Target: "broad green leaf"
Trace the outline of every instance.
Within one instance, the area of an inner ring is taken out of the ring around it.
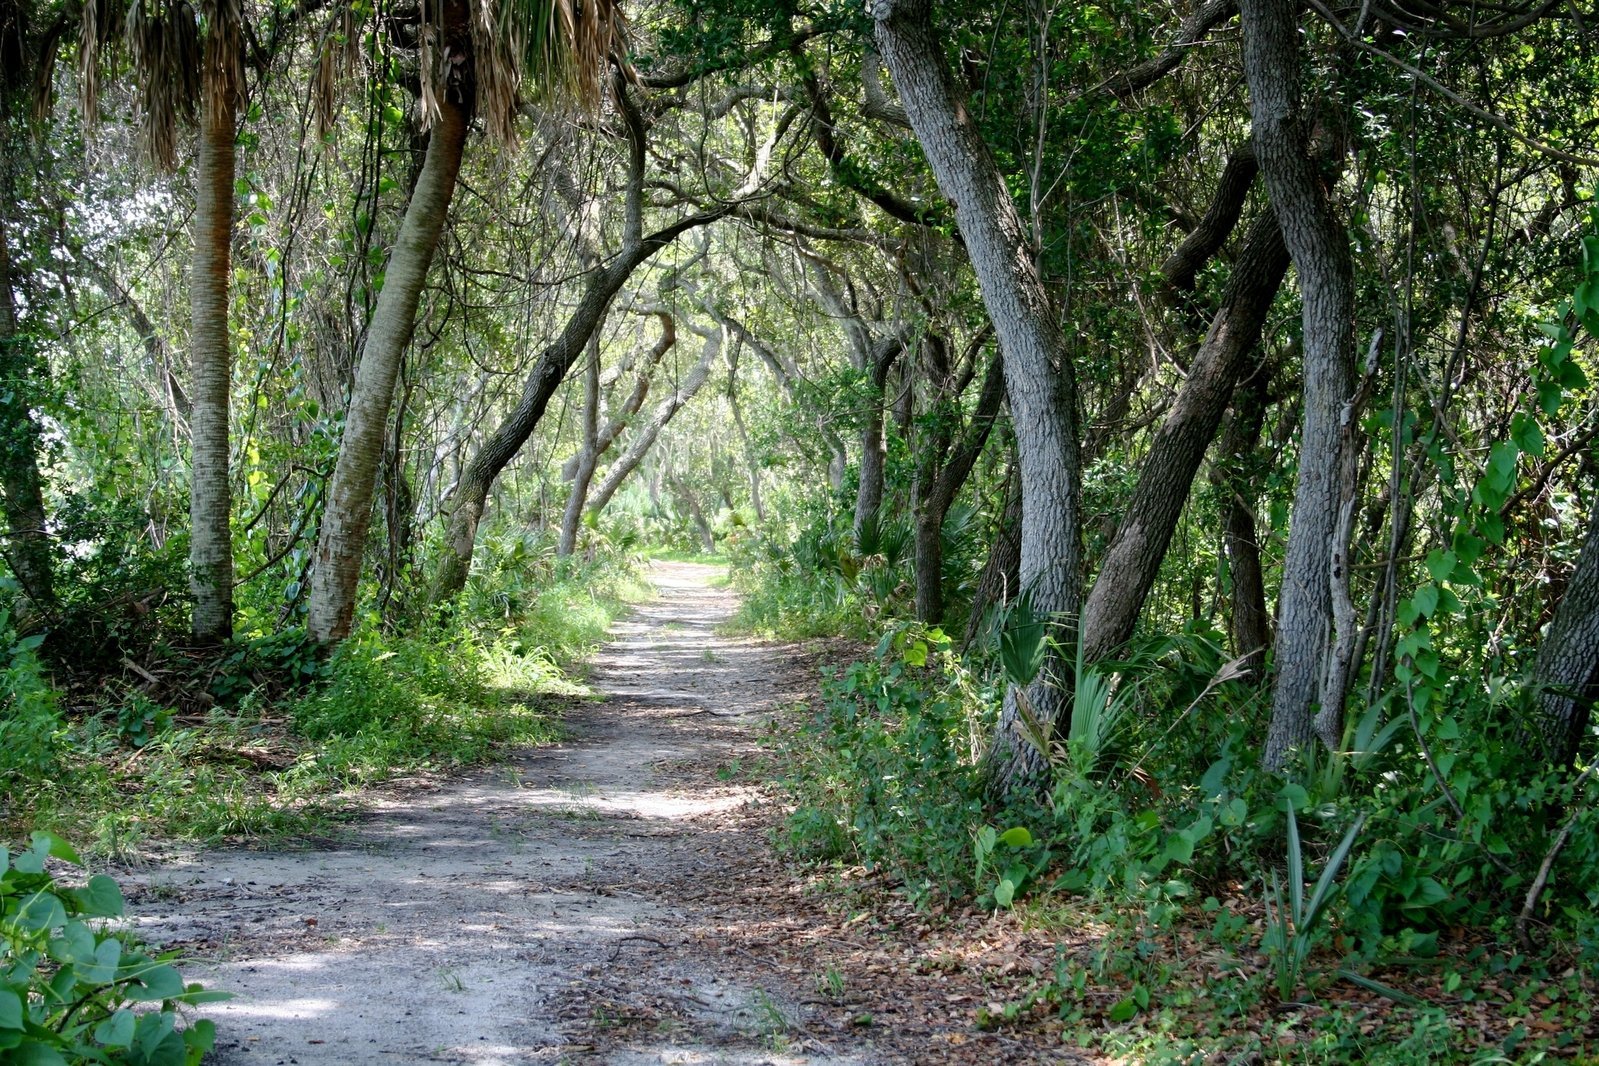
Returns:
[[[123,894],[113,878],[99,873],[91,877],[84,888],[71,890],[70,894],[84,915],[92,917],[120,917],[126,905]]]
[[[1009,829],[999,836],[999,841],[1011,847],[1025,847],[1033,844],[1033,836],[1027,828],[1021,826],[1017,826]]]
[[[1459,557],[1452,551],[1443,551],[1435,549],[1428,554],[1425,564],[1428,572],[1435,582],[1443,582],[1450,579],[1455,569]]]
[[[178,971],[169,965],[157,965],[138,974],[136,981],[128,986],[126,990],[128,999],[133,1002],[155,1002],[181,995],[185,989]]]
[[[0,988],[0,1029],[22,1029],[24,1025],[24,1016],[21,999],[17,993],[9,988]]]
[[[128,1047],[132,1043],[136,1025],[136,1018],[133,1012],[123,1007],[97,1026],[93,1035],[97,1042],[108,1047]]]
[[[1009,908],[1013,902],[1017,886],[1011,879],[1005,878],[998,883],[994,890],[994,898],[997,906],[1003,908]]]

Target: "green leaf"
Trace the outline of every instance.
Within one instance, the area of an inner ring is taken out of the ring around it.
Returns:
[[[1010,878],[1004,878],[994,888],[994,898],[997,906],[1003,908],[1009,908],[1013,902],[1017,886]]]
[[[76,903],[81,913],[91,917],[120,917],[126,905],[123,895],[114,879],[101,873],[91,877],[84,888],[72,890],[68,893]]]
[[[24,1016],[21,1000],[17,993],[9,988],[0,987],[0,1029],[8,1029],[15,1030],[24,1028]]]
[[[136,1023],[136,1018],[133,1012],[123,1007],[97,1026],[94,1033],[95,1040],[102,1045],[109,1047],[128,1047],[132,1044]]]
[[[37,831],[32,834],[33,845],[35,850],[43,848],[50,857],[77,865],[82,865],[82,860],[69,844],[60,838],[50,833],[42,831]]]
[[[183,983],[177,969],[167,965],[158,965],[138,974],[136,981],[128,986],[125,991],[129,1002],[156,1002],[182,995],[185,991]]]
[[[999,836],[999,841],[1010,847],[1017,848],[1030,846],[1033,842],[1033,836],[1027,828],[1021,826],[1017,826],[1009,829]]]
[[[1434,585],[1429,584],[1418,588],[1412,596],[1411,602],[1419,616],[1430,618],[1437,608],[1439,598],[1439,589]]]
[[[1511,423],[1511,437],[1523,454],[1541,458],[1545,449],[1545,439],[1541,429],[1534,420],[1521,411],[1513,416]]]
[[[1435,549],[1428,554],[1425,565],[1428,572],[1435,582],[1443,582],[1450,579],[1455,569],[1458,557],[1454,551],[1443,551]]]
[[[1194,841],[1187,832],[1175,832],[1168,837],[1164,850],[1167,858],[1181,864],[1186,864],[1192,860],[1194,849]]]
[[[1125,1023],[1135,1017],[1139,1010],[1137,1002],[1133,997],[1129,996],[1116,1003],[1107,1014],[1107,1019],[1114,1023]]]

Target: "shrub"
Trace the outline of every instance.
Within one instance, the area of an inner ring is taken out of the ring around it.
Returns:
[[[179,1029],[180,1007],[228,998],[226,993],[205,992],[199,984],[185,984],[167,955],[151,958],[133,941],[106,928],[105,921],[123,916],[124,900],[116,882],[105,875],[95,875],[81,888],[62,887],[45,867],[48,858],[81,866],[78,856],[63,841],[43,832],[34,834],[32,848],[15,856],[0,847],[0,1059],[37,1064],[95,1062],[141,1066],[195,1066],[214,1044],[214,1024],[204,1019]]]

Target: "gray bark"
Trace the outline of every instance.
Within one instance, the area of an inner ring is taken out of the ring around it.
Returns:
[[[603,427],[598,424],[598,403],[603,382],[598,366],[597,347],[585,384],[584,444],[572,466],[572,486],[564,513],[558,555],[572,555],[592,481],[600,460],[639,411],[648,393],[655,368],[676,340],[675,323],[671,315],[663,311],[656,311],[662,322],[662,336],[636,367],[632,389],[621,405],[616,415],[607,419]]]
[[[859,480],[853,523],[854,532],[858,541],[864,526],[875,519],[881,506],[884,488],[886,449],[884,430],[885,391],[890,371],[903,350],[902,338],[895,336],[879,342],[873,347],[869,361],[871,376],[871,391],[867,399],[867,412],[861,435],[862,452],[859,467]]]
[[[1240,0],[1244,67],[1250,92],[1253,135],[1259,165],[1299,280],[1303,311],[1303,415],[1297,479],[1278,607],[1277,674],[1263,764],[1270,769],[1282,768],[1293,751],[1314,742],[1316,711],[1332,619],[1330,572],[1338,516],[1339,414],[1354,393],[1354,294],[1349,243],[1313,160],[1300,88],[1302,61],[1296,17],[1300,7],[1291,0]],[[1322,742],[1335,747],[1342,737],[1322,735]]]
[[[425,159],[385,270],[385,281],[372,316],[357,369],[312,570],[308,625],[313,638],[324,645],[338,642],[350,634],[378,471],[400,360],[413,335],[419,298],[453,198],[469,126],[465,106],[441,92],[438,118],[431,132]]]
[[[1074,629],[1080,603],[1079,486],[1080,480],[1075,378],[1067,345],[1030,250],[1020,215],[944,60],[943,44],[932,24],[930,0],[875,0],[871,7],[879,49],[893,75],[902,102],[942,191],[955,207],[956,218],[1003,353],[1006,385],[1016,435],[1023,494],[1020,577],[1038,612]],[[996,783],[1003,790],[1016,790],[1047,772],[1047,757],[1025,738],[1014,692],[1007,695],[991,757]],[[1042,725],[1053,729],[1065,703],[1060,690],[1065,663],[1056,658],[1026,695]]]
[[[1591,744],[1590,725],[1593,703],[1599,699],[1599,502],[1596,502],[1579,559],[1537,655],[1533,677],[1540,689],[1538,705],[1547,758],[1556,766],[1569,767],[1577,761],[1585,740]]]
[[[1155,582],[1199,467],[1219,428],[1235,385],[1248,366],[1289,261],[1276,221],[1269,210],[1257,218],[1235,266],[1220,308],[1179,392],[1156,435],[1131,498],[1086,601],[1082,636],[1085,661],[1097,661],[1117,651],[1132,635],[1145,602]]]

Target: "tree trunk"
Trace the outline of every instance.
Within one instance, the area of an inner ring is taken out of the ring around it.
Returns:
[[[439,116],[431,132],[424,163],[386,267],[385,282],[373,312],[357,370],[314,562],[308,623],[312,636],[323,645],[338,642],[350,633],[379,464],[401,356],[412,338],[420,294],[447,216],[462,159],[468,127],[466,108],[442,92],[438,98]]]
[[[935,440],[921,442],[922,461],[918,463],[915,509],[914,553],[915,602],[917,619],[929,625],[941,625],[945,611],[943,580],[943,525],[948,512],[981,453],[1004,399],[1003,361],[997,357],[989,368],[971,420],[965,434],[945,461],[950,445],[948,429],[937,430]],[[936,416],[936,421],[947,425],[956,413],[952,410]],[[951,408],[959,397],[945,397],[940,403]]]
[[[989,605],[1009,603],[1019,582],[1021,494],[1013,462],[1007,477],[1005,503],[988,557],[978,581],[961,646],[963,653],[976,637]]]
[[[216,644],[231,638],[233,626],[233,555],[230,523],[232,508],[229,417],[232,363],[229,325],[232,233],[234,218],[236,92],[219,76],[206,83],[196,163],[196,202],[193,224],[193,252],[190,293],[191,443],[190,538],[189,559],[193,639],[200,644]],[[210,34],[227,32],[215,26]]]
[[[862,452],[859,467],[859,480],[853,526],[857,542],[866,523],[874,521],[881,506],[884,487],[886,448],[884,429],[885,390],[890,371],[903,349],[902,338],[896,336],[879,343],[870,354],[871,390],[865,424],[861,433]]]
[[[1068,348],[1031,254],[1019,214],[944,60],[944,45],[932,25],[930,0],[875,0],[871,7],[879,50],[891,70],[902,101],[940,187],[952,204],[988,311],[1001,344],[1023,488],[1020,578],[1037,611],[1074,631],[1080,602],[1079,489],[1080,481],[1075,380]],[[1002,791],[1015,791],[1047,771],[1047,758],[1024,737],[1014,692],[1007,695],[992,755],[996,783]],[[1055,655],[1028,692],[1028,699],[1043,726],[1053,729],[1064,705],[1065,660]]]
[[[1177,396],[1152,445],[1131,498],[1086,601],[1082,634],[1085,661],[1093,662],[1112,654],[1130,639],[1149,593],[1154,585],[1198,469],[1220,425],[1235,385],[1248,365],[1289,262],[1282,236],[1270,210],[1257,218],[1232,273],[1223,302]]]
[[[487,504],[488,494],[500,473],[531,436],[568,371],[604,317],[613,298],[640,265],[682,233],[715,220],[727,212],[724,206],[683,219],[631,244],[609,264],[593,274],[581,301],[557,340],[544,350],[525,382],[518,403],[469,460],[456,487],[446,537],[446,548],[439,561],[431,599],[437,603],[454,597],[464,586],[470,570],[477,529]]]
[[[1299,280],[1303,309],[1303,416],[1297,480],[1278,608],[1277,673],[1263,766],[1280,770],[1292,752],[1314,741],[1317,704],[1332,620],[1331,567],[1339,506],[1340,412],[1354,392],[1354,293],[1348,241],[1313,161],[1300,92],[1301,57],[1296,19],[1299,6],[1289,0],[1239,0],[1245,73],[1250,92],[1253,133],[1260,169]],[[1322,735],[1323,742],[1334,747],[1342,738]]]
[[[1547,757],[1555,766],[1570,767],[1582,753],[1582,744],[1588,737],[1592,708],[1599,695],[1599,500],[1596,505],[1578,561],[1536,658],[1534,678],[1539,687],[1539,710]]]
[[[589,360],[584,379],[584,406],[582,416],[582,441],[563,517],[557,548],[558,557],[568,557],[574,552],[583,510],[598,460],[599,444],[600,367],[599,334],[597,328],[589,342]]]
[[[1249,381],[1235,391],[1232,418],[1218,446],[1219,456],[1211,478],[1223,494],[1221,505],[1223,519],[1222,546],[1231,583],[1229,630],[1233,654],[1243,658],[1243,667],[1253,675],[1261,670],[1271,643],[1271,620],[1266,606],[1254,501],[1257,488],[1249,472],[1250,458],[1257,445],[1268,403],[1270,368],[1262,362]]]
[[[13,204],[7,180],[5,195],[0,197],[0,483],[7,526],[3,542],[5,558],[33,610],[48,611],[56,606],[51,541],[48,533],[37,456],[40,432],[29,405],[43,369],[30,338],[22,328],[13,287],[9,229],[6,214]],[[2,160],[0,168],[15,165],[14,160]]]
[[[721,351],[726,329],[720,326],[713,330],[704,330],[690,326],[694,331],[706,340],[700,359],[685,377],[676,391],[658,404],[648,422],[641,426],[627,450],[611,467],[595,492],[588,509],[592,515],[599,515],[623,483],[652,447],[659,434],[676,414],[702,387]]]

